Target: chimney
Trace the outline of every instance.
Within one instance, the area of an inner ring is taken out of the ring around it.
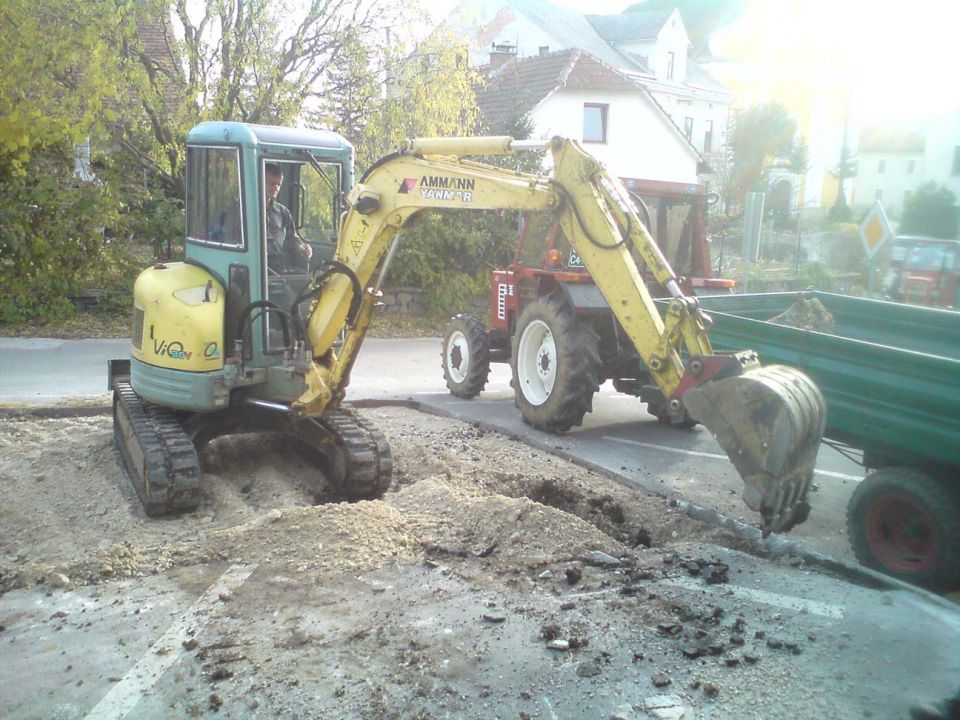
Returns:
[[[539,56],[542,57],[549,53],[549,46],[539,46]]]
[[[516,57],[516,46],[508,43],[493,43],[490,55],[490,64],[491,70],[497,70],[508,62]]]

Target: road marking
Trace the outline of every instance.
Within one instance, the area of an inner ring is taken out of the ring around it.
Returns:
[[[713,459],[717,459],[729,461],[729,458],[725,455],[685,449],[628,439],[609,436],[604,436],[603,439],[632,445],[642,447],[680,454]],[[821,475],[834,478],[861,482],[863,478],[858,476],[830,471],[815,469],[815,474]]]
[[[781,608],[807,612],[825,617],[840,619],[844,616],[844,607],[822,602],[729,584],[715,585],[706,585],[691,578],[673,578],[660,583],[690,590],[698,590],[702,592],[723,593],[729,593],[741,598],[768,605],[776,606]]]
[[[188,630],[200,631],[212,618],[212,610],[220,594],[237,589],[257,567],[233,565],[187,610],[181,619],[173,624],[151,647],[143,657],[101,700],[86,716],[86,720],[120,720],[128,715],[165,672],[177,662],[184,653],[182,643],[189,638]]]
[[[549,700],[547,696],[543,696],[542,700],[546,707],[550,715],[551,720],[559,720],[558,716],[554,711],[552,705]]]

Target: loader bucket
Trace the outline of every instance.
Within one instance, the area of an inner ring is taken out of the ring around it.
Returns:
[[[761,513],[763,537],[772,532],[785,532],[805,521],[809,511],[807,497],[819,445],[825,428],[826,408],[822,393],[806,375],[790,367],[779,365],[764,367],[755,364],[743,368],[740,374],[706,381],[687,390],[682,399],[688,413],[710,431],[727,454],[745,483],[743,499],[749,508]]]

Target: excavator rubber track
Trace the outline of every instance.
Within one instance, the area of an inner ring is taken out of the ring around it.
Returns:
[[[128,474],[148,516],[154,517],[195,510],[200,501],[200,489],[201,467],[196,449],[173,412],[144,401],[134,391],[128,382],[119,380],[114,383],[113,413],[115,441]]]
[[[319,419],[308,418],[297,422],[297,433],[301,441],[307,444],[326,456],[326,471],[329,488],[333,495],[346,500],[377,499],[388,490],[392,480],[393,458],[386,437],[369,421],[363,418],[351,408],[343,406]]]

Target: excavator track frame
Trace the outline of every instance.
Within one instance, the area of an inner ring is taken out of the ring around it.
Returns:
[[[327,481],[325,493],[322,482],[315,483],[315,494],[318,501],[330,496],[349,501],[378,498],[388,490],[392,481],[393,459],[386,437],[375,425],[347,406],[342,406],[320,418],[292,419],[289,414],[242,405],[214,413],[193,414],[183,417],[174,412],[145,401],[134,392],[128,381],[116,380],[114,384],[114,438],[125,468],[148,516],[157,517],[196,510],[200,502],[202,469],[198,452],[216,437],[247,432],[272,432],[293,436],[305,456],[323,471]]]
[[[202,473],[197,450],[174,412],[142,400],[133,390],[128,381],[116,380],[114,384],[113,412],[114,438],[128,474],[147,515],[151,517],[158,517],[176,512],[188,512],[196,509],[200,501],[200,481]]]

